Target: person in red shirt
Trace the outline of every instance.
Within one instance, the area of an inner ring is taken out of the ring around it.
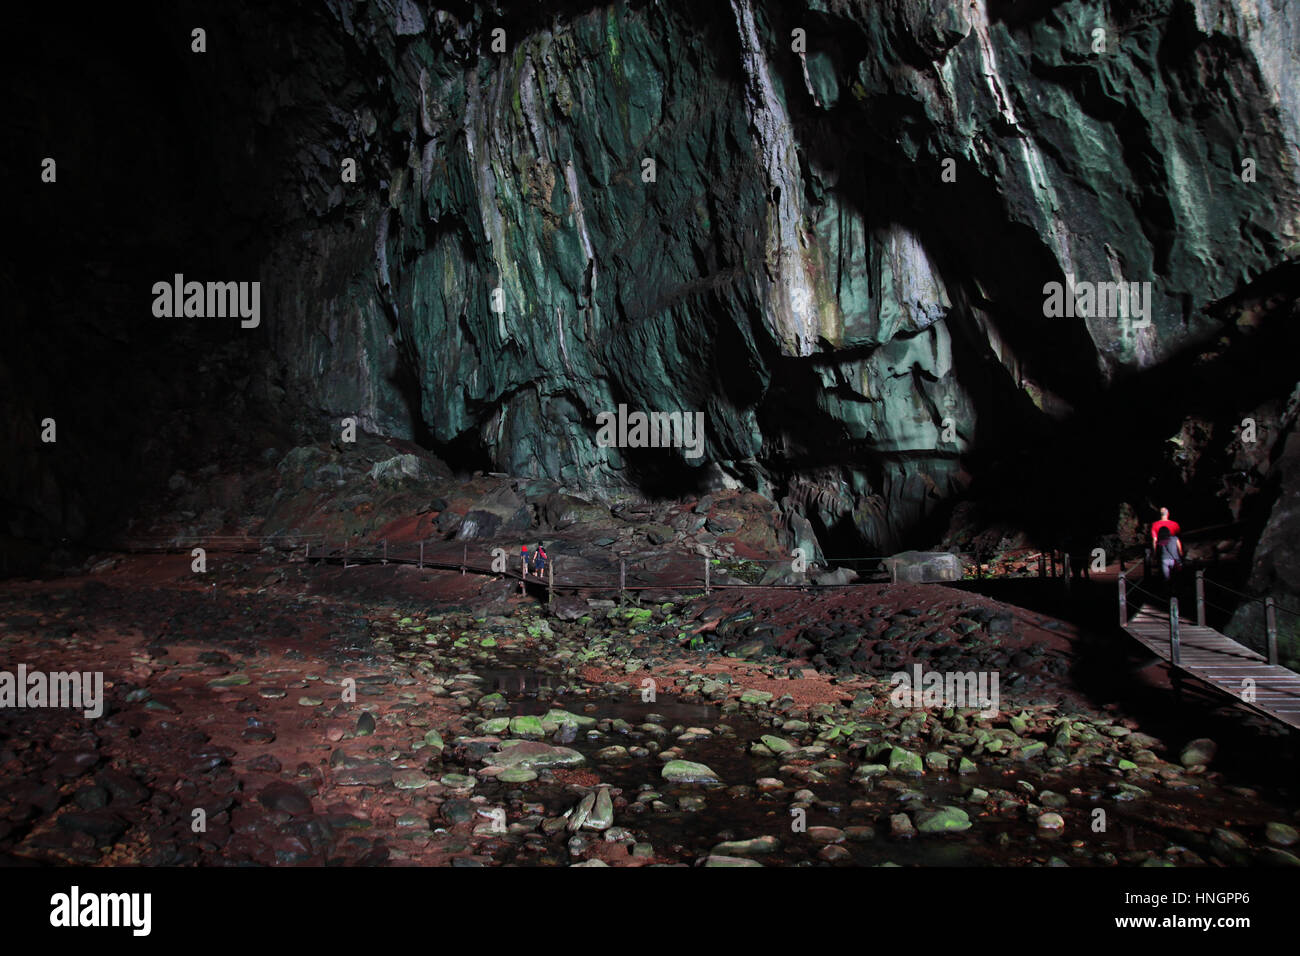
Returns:
[[[1153,523],[1151,527],[1151,536],[1153,548],[1157,546],[1159,532],[1162,527],[1168,528],[1171,536],[1177,537],[1180,532],[1180,527],[1177,522],[1170,519],[1168,508],[1163,507],[1160,509],[1161,519]]]

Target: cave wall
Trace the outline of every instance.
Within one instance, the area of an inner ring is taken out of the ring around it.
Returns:
[[[770,0],[425,4],[411,0],[211,4],[158,2],[63,21],[56,10],[24,9],[6,39],[27,79],[16,92],[17,127],[33,155],[5,160],[7,175],[26,176],[40,153],[57,152],[67,174],[56,191],[25,190],[15,201],[23,249],[0,269],[14,326],[0,364],[7,457],[0,494],[8,534],[81,535],[99,519],[125,520],[128,488],[142,501],[178,467],[209,468],[242,442],[253,451],[327,435],[347,415],[375,433],[418,441],[456,467],[543,476],[606,498],[747,485],[807,515],[822,535],[869,554],[941,538],[953,503],[983,475],[1011,506],[1023,503],[1006,470],[1043,447],[1078,472],[1076,419],[1104,416],[1127,381],[1154,381],[1232,321],[1206,309],[1296,251],[1300,125],[1295,3],[781,2]],[[263,323],[256,330],[158,323],[148,312],[150,282],[175,272],[263,281]],[[623,403],[643,410],[701,410],[708,426],[704,456],[599,447],[595,415]],[[1153,322],[1044,317],[1043,284],[1066,277],[1152,281]],[[52,408],[69,443],[42,448],[35,424]],[[1174,408],[1138,438],[1162,442],[1181,428]],[[189,30],[207,27],[209,52],[190,55]],[[343,160],[356,160],[357,182],[343,182]],[[1242,160],[1254,160],[1256,180],[1242,181]],[[1290,387],[1253,401],[1283,403]]]
[[[596,445],[595,413],[616,407],[704,410],[709,434],[703,460],[674,462],[678,483],[743,483],[820,515],[825,526],[849,520],[869,545],[896,547],[968,483],[958,456],[1045,417],[1068,415],[1120,377],[1152,367],[1216,327],[1202,309],[1277,261],[1300,234],[1300,106],[1296,86],[1295,4],[1138,3],[1121,5],[997,3],[568,3],[499,19],[483,4],[440,12],[412,2],[352,4],[335,0],[264,102],[264,122],[297,130],[292,209],[311,227],[287,240],[265,268],[274,292],[272,356],[293,394],[330,415],[356,414],[377,430],[478,451],[497,468],[608,494],[644,484],[657,464]],[[1150,326],[1121,318],[1044,318],[1042,286],[1067,274],[1093,281],[1152,281]],[[358,183],[340,184],[342,158],[358,159]],[[490,49],[495,26],[505,29],[505,52]],[[1242,182],[1243,159],[1254,159],[1257,181]],[[794,28],[807,31],[804,52],[791,50]],[[1105,52],[1093,52],[1094,30],[1104,29]]]

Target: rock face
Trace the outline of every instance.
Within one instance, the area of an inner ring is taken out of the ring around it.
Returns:
[[[1102,14],[1088,4],[803,1],[557,3],[495,6],[470,0],[441,9],[420,0],[332,1],[254,13],[232,8],[214,13],[210,33],[248,38],[224,73],[188,75],[213,130],[227,131],[250,148],[231,160],[225,131],[192,145],[190,118],[168,117],[182,142],[211,166],[177,156],[175,194],[187,196],[192,178],[233,211],[214,223],[179,201],[174,223],[133,229],[148,278],[163,278],[182,267],[159,256],[167,240],[258,237],[220,264],[262,282],[261,326],[218,349],[208,339],[167,341],[209,362],[194,370],[163,351],[150,353],[166,381],[131,387],[126,408],[79,416],[46,384],[98,367],[100,343],[111,338],[129,355],[158,334],[139,322],[147,303],[113,290],[149,286],[97,262],[103,239],[85,240],[92,277],[75,286],[17,282],[34,261],[18,261],[12,287],[36,290],[14,305],[21,336],[0,363],[0,422],[17,452],[0,477],[5,520],[25,534],[37,526],[80,534],[100,511],[80,477],[165,465],[162,451],[210,434],[214,461],[226,443],[221,424],[160,428],[151,411],[189,395],[235,396],[205,401],[233,435],[265,409],[316,439],[346,416],[361,429],[429,448],[455,468],[546,478],[605,500],[632,487],[651,494],[748,487],[782,503],[795,541],[811,556],[818,536],[880,555],[937,538],[952,502],[1006,446],[1031,450],[1033,435],[1234,323],[1205,308],[1277,264],[1300,238],[1300,69],[1297,69],[1298,0],[1137,0]],[[703,444],[693,447],[612,447],[601,441],[597,416],[620,408],[703,416]],[[449,518],[439,530],[470,539],[516,526],[525,518],[508,502]],[[1151,283],[1053,314],[1048,284]],[[136,420],[139,447],[95,461],[94,434]],[[37,426],[47,414],[78,423],[80,443],[45,449]],[[401,485],[420,465],[403,454],[374,462],[374,481]],[[61,218],[24,196],[18,219],[60,239]],[[82,342],[74,366],[50,370],[8,355],[62,355],[54,343]],[[557,528],[584,519],[584,508],[560,497],[541,520]],[[192,29],[185,9],[169,12],[161,31]],[[111,336],[83,317],[85,301],[108,316]],[[47,303],[46,286],[72,289]]]
[[[895,547],[965,484],[957,457],[1038,417],[1063,414],[1120,374],[1151,367],[1214,325],[1200,309],[1272,263],[1300,231],[1300,100],[1295,79],[1294,3],[1133,3],[1103,23],[1083,5],[1035,9],[893,0],[869,5],[629,3],[508,24],[505,52],[492,52],[483,8],[428,12],[419,31],[391,5],[339,2],[311,26],[313,60],[293,67],[318,85],[331,121],[304,134],[294,194],[319,221],[272,256],[275,355],[294,392],[312,407],[406,436],[427,433],[439,449],[469,449],[498,469],[606,491],[642,482],[747,482],[827,528],[851,526],[868,545]],[[595,415],[623,403],[634,409],[705,412],[706,441],[699,459],[677,450],[600,447]],[[1149,316],[1044,316],[1045,283],[1151,281]],[[344,84],[360,63],[379,65],[382,83]],[[342,155],[358,159],[357,186],[338,186]],[[267,123],[294,123],[289,111],[267,96]],[[791,50],[793,29],[806,30],[806,48]]]

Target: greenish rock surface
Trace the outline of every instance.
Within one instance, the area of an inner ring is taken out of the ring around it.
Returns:
[[[945,754],[933,751],[926,754],[925,759],[925,767],[930,770],[941,772],[949,769],[950,758]]]
[[[523,741],[514,746],[503,748],[497,753],[488,755],[484,761],[487,765],[511,768],[525,768],[533,770],[558,767],[576,767],[586,763],[582,754],[569,748],[552,746],[538,742]]]
[[[920,755],[899,747],[893,747],[890,752],[888,765],[890,772],[918,775],[923,772],[922,759]]]
[[[595,794],[594,804],[588,816],[585,824],[587,828],[600,831],[607,830],[612,826],[614,819],[614,810],[609,788],[601,787]]]
[[[392,779],[393,783],[397,788],[406,790],[421,789],[428,786],[432,782],[429,777],[417,770],[402,770],[394,772]]]
[[[242,674],[233,674],[227,676],[213,679],[208,682],[208,686],[219,688],[242,686],[250,683],[250,678]]]
[[[1215,742],[1207,738],[1200,738],[1190,742],[1184,746],[1180,753],[1179,762],[1186,767],[1209,764],[1215,757],[1218,748]]]
[[[537,779],[538,775],[535,770],[525,767],[512,767],[504,770],[495,777],[499,782],[511,784],[530,782]]]
[[[542,721],[536,716],[517,716],[510,719],[508,723],[510,734],[519,737],[531,737],[538,738],[544,736],[545,732],[542,726]]]
[[[305,12],[232,14],[214,33],[295,38],[272,56],[249,56],[223,121],[238,122],[273,202],[254,256],[272,295],[240,388],[310,429],[352,414],[369,430],[492,471],[533,477],[518,494],[474,487],[442,530],[464,540],[574,522],[642,481],[642,456],[600,439],[596,416],[617,407],[700,410],[707,420],[699,456],[668,449],[682,487],[745,484],[785,503],[781,523],[703,512],[709,528],[816,551],[813,524],[860,538],[868,554],[896,554],[915,530],[943,521],[974,478],[988,478],[1004,445],[1039,452],[1057,420],[1089,413],[1110,388],[1253,321],[1249,309],[1212,312],[1213,303],[1295,256],[1300,232],[1300,106],[1294,0],[1134,0],[1099,11],[1095,4],[789,0],[614,2],[508,14],[507,50],[485,50],[497,7],[469,0],[441,10],[407,0],[339,2]],[[1251,590],[1300,591],[1296,454],[1286,451],[1290,384],[1260,404],[1265,448],[1232,450],[1225,471],[1277,493],[1252,568]],[[0,497],[46,522],[87,523],[72,481],[49,481],[20,454]],[[266,518],[271,531],[293,526],[307,497],[333,486],[342,455],[283,453],[284,497]],[[1078,283],[1150,282],[1149,308],[1133,316],[1113,286],[1105,314],[1055,314],[1044,287]],[[426,456],[387,446],[364,465],[376,489],[422,488],[449,475]],[[1138,447],[1169,442],[1188,469],[1233,447],[1229,415],[1212,425],[1189,418],[1176,443],[1161,422]],[[1259,604],[1252,601],[1232,626],[1260,641]],[[662,540],[673,525],[645,514],[629,526]],[[374,530],[379,518],[347,508],[348,533]],[[1283,617],[1282,653],[1292,653],[1300,624]],[[792,26],[809,29],[807,52],[791,53]],[[32,395],[9,422],[39,420]],[[1209,456],[1191,431],[1216,431]],[[343,161],[356,161],[357,180],[340,180]],[[1095,447],[1063,467],[1095,460]]]
[[[1267,841],[1278,846],[1292,846],[1300,841],[1300,835],[1295,827],[1279,822],[1270,822],[1265,825],[1265,837]]]
[[[550,709],[541,719],[543,724],[561,725],[565,723],[571,723],[582,729],[587,729],[595,726],[596,719],[586,715],[575,714],[562,709]]]
[[[915,826],[918,832],[925,834],[929,834],[953,832],[963,832],[971,827],[968,814],[960,808],[952,806],[945,806],[934,810],[921,811],[916,814]]]
[[[715,773],[710,768],[703,764],[682,760],[671,760],[662,767],[661,775],[666,780],[677,783],[712,784],[721,782]]]
[[[730,841],[719,844],[713,848],[710,855],[740,857],[749,857],[766,855],[777,851],[780,847],[780,841],[772,836],[766,835],[751,839]]]

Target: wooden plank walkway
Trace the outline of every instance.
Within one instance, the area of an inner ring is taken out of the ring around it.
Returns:
[[[1267,658],[1207,626],[1198,626],[1179,614],[1179,662],[1171,667],[1218,689],[1248,708],[1295,728],[1300,728],[1300,675],[1284,667],[1269,664]],[[1167,613],[1144,606],[1122,625],[1129,634],[1166,662],[1171,662],[1170,620]],[[1243,679],[1254,680],[1254,701],[1243,699]]]

